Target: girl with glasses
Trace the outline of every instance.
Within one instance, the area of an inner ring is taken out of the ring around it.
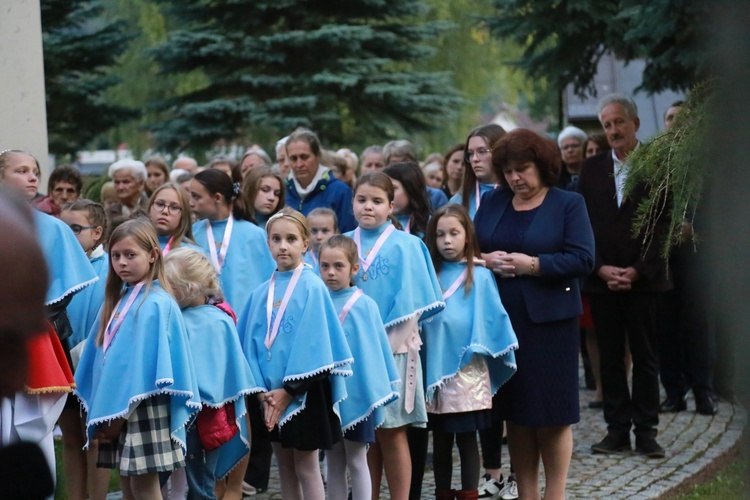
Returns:
[[[168,254],[170,250],[185,246],[200,250],[193,238],[191,220],[191,213],[189,200],[183,189],[169,181],[155,189],[148,204],[148,214],[156,230],[158,241],[164,255]]]

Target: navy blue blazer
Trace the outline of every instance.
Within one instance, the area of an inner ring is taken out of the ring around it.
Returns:
[[[582,315],[579,280],[592,272],[594,264],[594,238],[585,204],[581,195],[552,187],[546,195],[524,237],[521,252],[539,258],[539,276],[520,278],[523,297],[530,318],[535,324],[576,317]],[[484,195],[474,220],[481,252],[488,253],[505,249],[493,247],[493,236],[506,210],[510,205],[514,194],[509,188],[495,190]],[[500,288],[504,279],[515,279],[496,276]]]

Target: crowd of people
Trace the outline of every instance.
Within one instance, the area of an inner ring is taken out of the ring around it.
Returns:
[[[712,341],[704,312],[692,291],[688,251],[676,250],[670,272],[657,247],[631,232],[639,202],[650,194],[644,185],[625,192],[629,154],[639,146],[637,106],[629,96],[614,94],[601,100],[598,114],[604,133],[591,136],[575,126],[566,127],[555,141],[529,130],[482,125],[469,132],[465,141],[419,162],[415,145],[404,139],[366,148],[359,157],[349,149],[326,151],[313,131],[299,128],[276,144],[275,161],[256,145],[238,159],[215,157],[203,168],[192,158],[180,157],[169,167],[165,159],[121,160],[111,165],[98,202],[81,198],[83,180],[76,169],[61,165],[50,174],[48,196],[39,195],[40,169],[34,157],[21,150],[0,151],[1,197],[28,199],[50,278],[44,303],[47,322],[24,329],[42,332],[29,345],[29,374],[23,389],[2,392],[0,448],[23,440],[38,443],[51,470],[56,468],[51,431],[57,423],[62,430],[64,470],[69,499],[105,498],[111,470],[118,471],[124,498],[239,498],[268,490],[271,456],[277,457],[283,499],[376,499],[385,473],[391,498],[507,499],[564,499],[574,440],[572,426],[579,421],[579,354],[583,351],[588,389],[597,391],[590,411],[601,410],[609,432],[590,448],[595,454],[630,451],[632,430],[637,454],[660,459],[666,453],[656,440],[659,412],[686,411],[686,393],[694,390],[697,413],[711,415],[718,411],[712,384]],[[430,431],[433,439],[434,492],[422,492]],[[452,484],[454,443],[460,456],[460,485]],[[501,446],[507,438],[510,464],[501,462]],[[668,127],[681,103],[664,113]],[[327,467],[324,484],[319,457],[323,449]],[[660,375],[668,398],[659,402]],[[682,223],[689,238],[692,221]]]

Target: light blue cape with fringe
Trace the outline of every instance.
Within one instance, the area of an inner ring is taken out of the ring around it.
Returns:
[[[142,288],[109,346],[105,358],[102,346],[96,346],[99,322],[98,317],[86,342],[75,376],[77,386],[75,392],[87,413],[86,427],[88,442],[93,437],[96,427],[117,418],[127,418],[141,401],[158,394],[167,394],[170,400],[170,433],[173,440],[186,450],[185,427],[189,420],[202,407],[184,320],[177,304],[156,280]],[[120,306],[121,310],[135,287],[126,287]]]
[[[354,278],[354,283],[376,302],[386,329],[421,313],[420,322],[442,311],[444,304],[438,281],[427,247],[419,238],[401,231],[393,231],[379,252],[367,273],[369,279],[363,280],[364,272],[362,266]],[[390,221],[376,229],[368,230],[360,228],[361,233],[362,255],[365,259],[380,235],[391,224]],[[353,237],[354,232],[349,232],[346,236]]]
[[[109,269],[109,257],[102,249],[102,254],[89,260],[95,272],[99,276],[99,280],[82,290],[74,296],[66,309],[73,332],[67,340],[70,349],[85,340],[95,322],[100,309],[104,301],[105,288],[107,276]]]
[[[362,294],[349,311],[342,326],[354,359],[353,376],[345,379],[348,396],[340,405],[342,428],[345,432],[371,416],[376,429],[382,424],[385,418],[383,406],[397,399],[400,380],[398,371],[376,303],[368,296]],[[350,287],[343,290],[329,292],[338,315],[347,302],[359,288]]]
[[[474,219],[477,209],[476,198],[476,194],[473,188],[470,193],[469,206],[469,214],[472,220]],[[493,184],[479,183],[480,191],[480,201],[484,194],[493,190],[497,187]],[[463,200],[462,194],[460,192],[451,197],[448,203],[453,203],[461,205]]]
[[[266,303],[270,285],[270,280],[256,289],[251,295],[248,305],[239,318],[238,327],[244,351],[257,382],[263,385],[267,391],[282,388],[285,382],[307,378],[323,372],[329,372],[334,410],[338,414],[338,404],[347,397],[345,377],[351,376],[352,355],[327,289],[321,280],[309,267],[305,266],[282,319],[277,336],[269,351],[264,344],[267,328]],[[275,321],[278,307],[290,282],[293,271],[276,272],[274,307],[271,322]],[[306,393],[294,397],[279,421],[280,428],[305,408]]]
[[[228,404],[234,404],[235,421],[240,431],[233,439],[208,454],[216,454],[216,459],[206,461],[217,464],[213,472],[216,477],[221,478],[230,472],[250,451],[249,436],[245,416],[247,412],[244,396],[264,391],[256,382],[242,350],[234,322],[228,314],[212,305],[184,308],[182,312],[186,327],[202,404],[214,408],[220,408]]]
[[[507,313],[500,299],[495,279],[490,270],[475,264],[472,286],[469,294],[465,296],[465,285],[460,287],[448,298],[445,309],[441,314],[422,323],[423,346],[421,352],[425,369],[426,398],[428,402],[432,400],[437,389],[460,371],[476,354],[484,356],[488,367],[493,395],[516,371],[514,350],[518,348],[518,341]],[[439,278],[441,288],[447,291],[466,267],[466,263],[444,262]]]
[[[92,284],[99,279],[83,249],[68,225],[56,218],[35,209],[33,211],[38,238],[41,247],[48,267],[49,282],[44,305],[54,304]]]
[[[220,276],[221,286],[225,300],[235,312],[244,310],[250,295],[256,288],[270,278],[276,266],[267,245],[267,236],[264,230],[247,221],[235,219],[229,246]],[[196,242],[204,251],[205,255],[210,257],[209,241],[210,237],[207,233],[206,219],[193,224],[193,233]],[[213,233],[213,244],[222,242],[228,219],[221,221],[210,221]]]

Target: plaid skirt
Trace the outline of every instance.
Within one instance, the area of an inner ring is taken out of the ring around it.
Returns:
[[[185,466],[185,458],[182,448],[170,438],[170,430],[169,395],[156,395],[141,402],[129,417],[117,443],[103,444],[99,446],[97,468],[119,469],[120,475],[133,476],[156,472],[171,471]]]

